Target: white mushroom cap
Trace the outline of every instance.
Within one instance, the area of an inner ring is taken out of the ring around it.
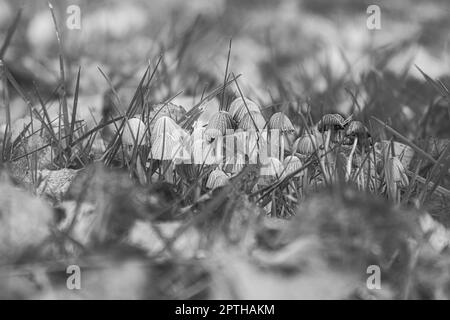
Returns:
[[[145,143],[146,126],[144,122],[137,118],[130,118],[125,122],[122,135],[122,143],[125,145],[133,145],[136,143],[139,145],[144,145]]]

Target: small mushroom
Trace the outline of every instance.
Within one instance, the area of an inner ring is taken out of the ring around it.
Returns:
[[[166,116],[162,116],[156,121],[152,128],[150,140],[152,144],[159,136],[168,133],[176,140],[182,139],[188,135],[172,118]]]
[[[232,101],[228,110],[228,111],[231,115],[236,123],[238,123],[242,120],[244,116],[250,112],[257,112],[261,113],[260,108],[256,103],[249,99],[248,98],[242,99],[242,97],[239,97]]]
[[[400,197],[400,191],[397,187],[406,187],[409,183],[408,177],[405,172],[405,168],[403,166],[401,162],[398,158],[394,156],[395,157],[389,157],[385,166],[385,177],[388,193],[391,198],[394,199],[396,203],[400,203],[401,198]]]
[[[175,104],[171,102],[167,103],[163,103],[154,105],[151,110],[149,114],[149,119],[153,122],[157,120],[161,117],[169,117],[175,121],[176,122],[180,121],[184,116],[186,114],[186,110],[181,106]]]
[[[296,156],[289,156],[284,159],[283,164],[285,169],[284,170],[283,177],[285,177],[299,170],[303,167],[303,164],[301,160]],[[302,176],[305,174],[304,169],[303,171],[297,172],[292,180],[289,181],[289,193],[292,194],[296,194],[297,192],[299,180],[301,178],[305,179],[307,178]]]
[[[337,131],[345,129],[344,128],[344,124],[345,120],[341,115],[337,114],[325,114],[321,119],[317,125],[317,127],[318,131],[322,133],[326,132],[325,151],[328,151],[331,137],[331,135],[336,133]]]
[[[272,115],[269,121],[268,125],[269,129],[274,130],[280,130],[283,134],[287,133],[291,133],[295,131],[291,121],[289,119],[285,114],[281,112],[277,112]]]
[[[145,144],[145,140],[146,126],[140,119],[136,118],[131,118],[125,122],[121,138],[124,145],[130,146],[134,146],[135,144],[139,146]]]
[[[353,139],[353,143],[351,151],[349,157],[347,161],[346,172],[346,180],[348,180],[350,176],[353,158],[358,142],[364,141],[368,138],[369,134],[368,130],[361,121],[351,121],[348,126],[346,130],[346,134],[347,138]]]
[[[227,184],[229,178],[227,174],[223,171],[219,169],[214,169],[209,175],[206,184],[206,188],[210,189],[214,189]]]
[[[313,135],[306,133],[297,139],[294,143],[294,151],[295,151],[303,155],[308,156],[312,155],[317,150],[318,146],[317,141],[314,135]]]
[[[238,125],[238,129],[241,129],[245,131],[249,131],[253,130],[258,131],[263,130],[266,125],[266,121],[261,113],[256,111],[252,111],[249,113],[245,114],[239,122]]]
[[[228,130],[234,130],[235,125],[234,121],[232,117],[228,112],[224,111],[220,111],[212,115],[207,126],[204,134],[206,139],[209,143],[215,140],[216,138],[221,137],[226,135]]]
[[[280,178],[282,176],[284,169],[284,167],[280,160],[276,158],[272,157],[267,157],[264,162],[260,169],[260,184],[265,185],[269,185]]]
[[[285,167],[284,174],[282,175],[286,176],[302,168],[303,164],[301,160],[296,156],[289,156],[284,159],[283,163],[284,169]],[[303,171],[299,171],[295,176],[296,177],[300,177],[303,175]]]

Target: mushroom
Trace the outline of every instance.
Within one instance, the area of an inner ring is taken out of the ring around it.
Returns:
[[[269,157],[264,160],[267,160],[262,163],[262,165],[260,169],[260,184],[265,185],[269,185],[281,177],[284,171],[284,167],[280,160],[274,157]]]
[[[325,179],[328,180],[332,178],[330,170],[330,166],[325,166],[325,160],[329,164],[335,162],[330,160],[329,149],[330,142],[332,134],[334,136],[337,132],[344,129],[344,125],[345,119],[341,115],[337,114],[325,114],[321,119],[317,125],[318,131],[326,134],[325,143],[325,147],[324,145],[325,152],[324,156],[321,156],[321,165]]]
[[[224,111],[220,111],[212,115],[207,126],[204,134],[207,142],[211,143],[217,138],[221,137],[227,134],[229,130],[234,130],[235,125],[234,121],[232,117],[228,112]]]
[[[326,132],[325,149],[326,153],[329,149],[329,147],[331,136],[331,135],[336,133],[338,131],[344,129],[344,124],[345,120],[341,115],[337,114],[325,114],[318,123],[317,126],[318,131],[322,133]]]
[[[283,162],[284,170],[283,176],[286,176],[300,169],[303,165],[301,159],[296,156],[287,156],[284,160]],[[303,174],[302,170],[295,175],[295,177],[301,177]]]
[[[242,118],[238,123],[238,129],[241,129],[245,131],[250,131],[252,130],[259,131],[263,130],[266,125],[266,121],[263,116],[260,112],[252,111],[249,113],[245,114]]]
[[[305,134],[304,134],[300,137],[294,142],[294,152],[297,152],[304,156],[308,157],[315,153],[318,147],[317,142],[315,136],[307,133]]]
[[[150,140],[152,144],[157,138],[165,133],[170,133],[174,139],[178,140],[187,137],[187,133],[171,118],[167,116],[162,116],[156,121],[152,128]]]
[[[146,130],[146,125],[140,119],[136,118],[130,118],[125,122],[123,131],[121,136],[122,140],[122,144],[129,146],[133,146],[136,145],[140,146],[146,143],[144,141]]]
[[[275,153],[271,150],[271,156],[280,157],[281,159],[284,157],[285,145],[289,146],[289,142],[287,138],[287,134],[291,134],[295,131],[291,122],[287,116],[282,112],[277,112],[272,115],[268,123],[269,131],[270,135],[271,145],[276,148]]]
[[[206,188],[210,189],[214,189],[227,184],[228,182],[228,175],[223,171],[219,169],[214,169],[209,175],[206,184]]]
[[[284,169],[283,177],[285,177],[297,171],[303,167],[303,164],[301,160],[296,156],[289,156],[284,159],[283,163]],[[304,171],[300,171],[295,174],[293,184],[293,186],[291,182],[290,185],[290,193],[296,193],[297,187],[298,179],[304,175]]]
[[[397,187],[405,187],[409,184],[409,180],[405,172],[405,169],[398,157],[392,156],[387,159],[385,167],[385,181],[387,186],[388,194],[391,199],[395,199],[395,203],[400,203],[401,198],[400,197],[400,191]]]
[[[151,159],[162,161],[166,178],[169,182],[173,180],[173,168],[171,166],[173,161],[176,160],[178,154],[183,151],[184,144],[183,140],[187,135],[181,127],[175,123],[175,122],[172,118],[165,116],[161,116],[156,122],[152,129],[151,136],[151,149],[148,158]]]
[[[149,113],[149,120],[151,120],[155,121],[164,116],[166,117],[170,117],[172,119],[176,122],[180,121],[184,116],[186,114],[186,110],[181,106],[175,104],[171,102],[167,102],[169,103],[163,103],[154,105]]]
[[[269,121],[268,125],[269,129],[274,130],[280,130],[283,134],[287,133],[291,133],[295,131],[291,121],[289,119],[283,112],[277,112],[272,115]]]
[[[244,116],[250,112],[256,112],[261,113],[260,108],[256,103],[251,100],[247,98],[243,99],[242,97],[239,97],[232,101],[228,110],[228,111],[231,115],[236,123],[239,123],[244,117]]]
[[[347,163],[346,170],[346,180],[348,180],[350,176],[353,158],[356,148],[359,142],[364,144],[369,135],[368,129],[364,125],[361,121],[351,121],[348,126],[346,130],[346,136],[352,140],[353,138],[353,143]]]

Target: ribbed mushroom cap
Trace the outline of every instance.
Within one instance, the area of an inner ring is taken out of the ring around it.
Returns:
[[[210,189],[214,189],[218,187],[226,185],[228,181],[228,175],[223,171],[219,169],[214,169],[209,175],[206,184],[206,188]]]
[[[279,177],[281,176],[284,169],[284,167],[280,160],[274,157],[268,157],[262,166],[260,170],[260,175],[263,176],[275,177]]]
[[[244,99],[241,98],[243,97],[239,97],[234,100],[231,103],[228,111],[236,122],[237,123],[239,123],[248,112],[248,111],[253,112],[261,112],[259,107],[258,104],[247,98],[245,98],[245,102],[244,104]]]
[[[122,134],[122,143],[125,145],[133,145],[137,142],[137,145],[141,145],[145,144],[145,140],[146,126],[140,119],[136,118],[131,118],[125,122]]]
[[[321,119],[317,125],[317,129],[321,132],[329,130],[339,130],[344,128],[345,119],[339,114],[325,114]]]
[[[176,140],[182,139],[182,138],[187,136],[187,133],[171,118],[166,116],[162,116],[156,121],[152,127],[151,132],[151,142],[153,143],[156,139],[164,134],[169,134]]]
[[[298,157],[294,156],[289,156],[285,158],[283,162],[284,168],[285,168],[284,173],[285,176],[290,174],[302,168],[303,164],[301,160]],[[303,175],[303,173],[302,171],[298,173],[294,176],[298,177]]]
[[[306,155],[310,155],[314,153],[316,149],[314,149],[319,147],[319,146],[314,135],[306,134],[304,134],[295,141],[294,144],[296,146],[295,150],[301,154]]]
[[[151,146],[151,151],[148,157],[156,160],[172,160],[175,158],[181,147],[180,141],[167,132],[166,134],[158,136],[153,142]]]
[[[360,137],[367,136],[368,134],[368,130],[367,128],[362,122],[358,121],[351,121],[348,125],[346,129],[346,135],[351,136],[356,136]]]
[[[213,115],[210,119],[205,131],[205,135],[206,141],[210,142],[214,140],[214,139],[218,137],[223,136],[227,133],[227,130],[233,130],[235,125],[233,120],[231,116],[228,112],[224,111],[219,111]]]
[[[287,133],[292,132],[295,130],[293,126],[291,121],[289,119],[285,114],[281,112],[277,112],[272,115],[269,121],[268,125],[269,129],[274,130],[272,129],[279,130],[283,133]]]
[[[164,116],[172,118],[176,122],[180,121],[185,114],[186,114],[186,110],[181,106],[174,104],[170,102],[166,104],[157,104],[153,106],[151,111],[150,112],[149,117],[149,121],[153,119],[152,123],[153,122],[160,118]]]
[[[255,126],[256,125],[257,130],[261,130],[265,127],[266,123],[266,122],[262,114],[258,111],[258,112],[254,111],[250,111],[252,112],[245,114],[238,124],[238,129],[241,129],[245,131],[254,130],[256,131]]]

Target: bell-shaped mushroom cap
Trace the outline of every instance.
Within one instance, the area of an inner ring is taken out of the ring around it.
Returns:
[[[146,125],[140,119],[136,118],[130,118],[125,122],[121,138],[124,145],[135,145],[133,144],[141,145],[145,144]]]
[[[149,120],[153,120],[152,123],[161,117],[166,116],[164,117],[169,117],[175,121],[176,122],[180,121],[185,114],[186,114],[186,110],[181,106],[174,104],[170,102],[165,104],[163,103],[154,105],[149,115]]]
[[[238,129],[243,129],[241,130],[248,131],[252,130],[256,131],[256,129],[260,130],[261,130],[265,127],[266,123],[266,122],[262,114],[258,111],[258,112],[254,111],[250,111],[252,112],[245,114],[238,124]],[[255,127],[256,124],[256,128]]]
[[[316,139],[314,135],[306,133],[300,137],[294,142],[294,146],[297,146],[293,149],[295,150],[301,154],[306,155],[310,155],[314,153],[315,151],[319,146]]]
[[[164,134],[169,134],[176,140],[182,139],[188,135],[172,118],[166,116],[162,116],[156,121],[152,127],[151,134],[151,142],[153,143],[156,139]]]
[[[409,180],[407,175],[406,174],[405,169],[400,160],[396,157],[390,157],[386,166],[386,176],[388,183],[391,181],[398,184],[403,187],[405,187],[409,184]]]
[[[224,111],[219,111],[213,115],[210,119],[205,131],[205,137],[208,142],[210,142],[218,137],[223,136],[227,133],[227,130],[234,130],[234,122],[231,116],[228,112]]]
[[[223,171],[219,169],[214,169],[209,175],[206,184],[206,188],[210,189],[214,189],[218,187],[226,185],[228,182],[228,175]]]
[[[289,119],[285,114],[281,112],[277,112],[272,115],[269,121],[268,127],[272,130],[275,129],[275,130],[279,130],[283,133],[289,133],[294,131],[294,127]]]
[[[284,159],[283,164],[285,169],[283,175],[288,175],[302,168],[303,165],[301,160],[298,157],[294,156],[289,156]],[[303,175],[303,172],[301,171],[294,176],[298,177]]]
[[[396,141],[383,140],[379,142],[376,142],[374,146],[378,158],[384,159],[388,156],[392,155],[392,146],[395,154],[401,162],[404,168],[410,168],[410,165],[415,153],[414,149],[409,146]]]
[[[358,121],[354,120],[356,121],[351,121],[348,125],[346,129],[346,135],[349,136],[357,136],[359,137],[368,135],[368,130],[364,124],[362,122]]]
[[[174,137],[168,133],[164,134],[156,137],[151,146],[151,151],[148,157],[156,160],[171,160],[175,159],[177,154],[182,146],[179,140]]]
[[[281,177],[282,174],[284,170],[284,167],[280,160],[274,157],[268,157],[264,162],[260,170],[260,175],[262,176],[277,177]]]
[[[336,130],[343,129],[345,120],[340,114],[325,114],[318,123],[317,125],[317,129],[321,132],[329,130]]]
[[[239,123],[245,115],[249,112],[261,112],[259,107],[256,103],[251,100],[247,98],[245,98],[245,102],[244,104],[244,99],[241,98],[243,97],[239,97],[232,101],[228,110],[228,111],[236,122],[237,123]]]

